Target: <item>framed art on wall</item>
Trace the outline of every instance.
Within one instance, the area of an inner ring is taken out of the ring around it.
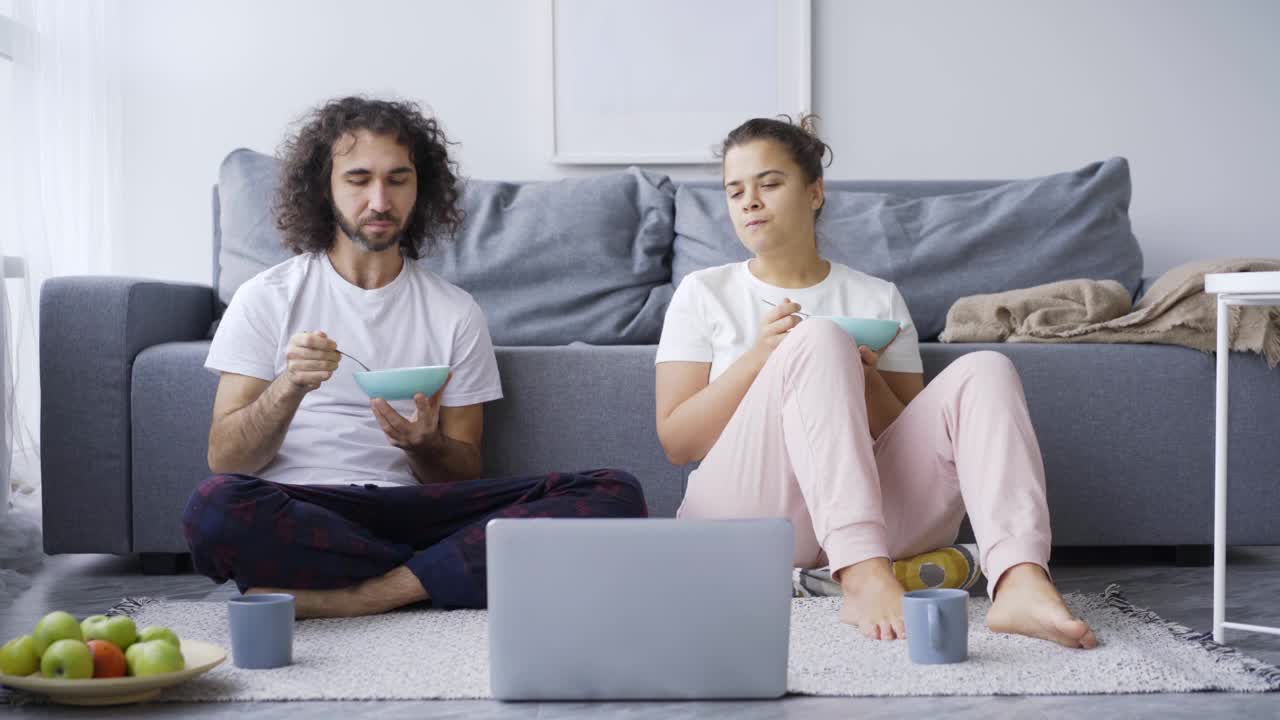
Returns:
[[[700,164],[714,161],[713,148],[727,131],[750,117],[805,113],[811,109],[811,0],[647,0],[638,3],[604,2],[597,0],[547,0],[553,121],[553,160],[562,164]]]

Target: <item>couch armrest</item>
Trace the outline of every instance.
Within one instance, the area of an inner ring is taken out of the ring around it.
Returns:
[[[211,287],[120,277],[81,276],[53,278],[44,283],[40,292],[41,460],[43,495],[44,550],[49,553],[93,552],[122,554],[131,552],[131,479],[130,388],[134,358],[142,349],[165,342],[205,338],[213,320],[216,295]]]

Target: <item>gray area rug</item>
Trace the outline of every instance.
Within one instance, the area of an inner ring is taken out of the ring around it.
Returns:
[[[970,602],[970,661],[949,666],[915,666],[909,662],[906,643],[870,641],[837,620],[838,598],[805,598],[794,600],[788,686],[793,694],[836,696],[1010,695],[1184,692],[1212,690],[1258,692],[1280,690],[1280,670],[1129,604],[1114,584],[1102,594],[1067,594],[1067,604],[1094,628],[1103,645],[1093,651],[1069,650],[1046,642],[988,632],[983,621],[990,601],[976,596]],[[160,701],[459,699],[489,697],[486,612],[482,611],[439,611],[418,608],[369,618],[301,621],[296,626],[293,666],[267,671],[241,671],[228,661],[208,674],[165,692]],[[225,604],[212,602],[158,602],[144,597],[124,601],[113,611],[132,615],[140,626],[165,625],[188,637],[229,647]]]

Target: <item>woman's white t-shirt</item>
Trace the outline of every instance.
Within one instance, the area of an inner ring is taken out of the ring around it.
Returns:
[[[419,264],[407,259],[399,276],[383,287],[365,290],[349,282],[335,270],[326,254],[303,253],[261,273],[239,287],[221,320],[204,366],[215,373],[228,372],[271,381],[286,370],[289,338],[299,331],[322,331],[346,351],[374,369],[448,364],[453,374],[441,397],[442,406],[466,406],[503,397],[493,345],[481,309],[470,295]],[[334,376],[303,398],[275,459],[258,474],[265,480],[296,484],[338,484],[417,485],[404,450],[390,445],[352,373],[362,368],[344,356]],[[389,402],[403,417],[410,418],[416,409],[412,400]]]
[[[800,305],[802,312],[814,315],[828,315],[893,320],[903,324],[900,334],[880,357],[878,369],[894,372],[922,373],[917,333],[904,300],[893,283],[833,262],[826,278],[817,284],[806,288],[780,288],[761,281],[752,274],[745,261],[699,270],[685,277],[675,292],[666,314],[655,363],[678,361],[711,363],[709,382],[713,381],[752,347],[758,336],[765,314],[773,309],[766,302],[777,304],[787,297]]]

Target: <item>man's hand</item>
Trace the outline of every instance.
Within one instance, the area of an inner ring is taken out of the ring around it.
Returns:
[[[286,377],[289,383],[298,393],[303,394],[319,388],[322,383],[330,379],[337,368],[341,359],[336,349],[337,345],[322,332],[297,332],[290,337],[286,355],[287,361]]]
[[[420,451],[438,447],[444,438],[439,423],[440,403],[443,392],[452,377],[452,372],[438,391],[429,398],[421,393],[414,394],[416,409],[411,418],[404,418],[386,401],[380,398],[372,399],[370,404],[376,418],[385,434],[392,445],[407,451]]]

